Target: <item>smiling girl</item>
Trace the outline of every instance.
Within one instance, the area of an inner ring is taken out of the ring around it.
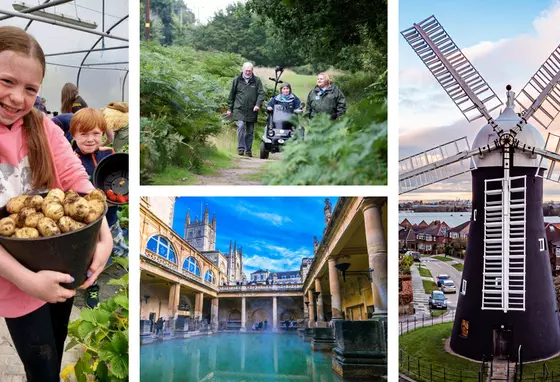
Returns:
[[[0,206],[4,206],[9,198],[26,193],[37,193],[51,188],[72,189],[78,192],[88,192],[93,188],[84,169],[60,129],[33,106],[45,74],[45,58],[42,49],[34,38],[19,28],[11,27],[0,27]],[[68,323],[75,291],[64,288],[59,284],[73,282],[71,275],[50,271],[32,272],[17,262],[5,249],[0,246],[0,317],[5,317],[7,326],[17,351],[24,365],[28,381],[58,382]],[[107,222],[104,218],[92,263],[88,272],[89,277],[80,288],[86,288],[93,283],[101,272],[112,250],[112,239]]]

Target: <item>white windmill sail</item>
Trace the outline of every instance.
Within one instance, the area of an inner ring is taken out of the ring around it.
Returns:
[[[451,178],[470,171],[476,167],[472,158],[469,142],[466,137],[463,137],[403,159],[399,161],[399,192],[400,194],[412,191],[430,184],[436,183],[442,180]]]
[[[560,44],[552,53],[516,97],[515,102],[520,106],[523,111],[522,116],[525,121],[529,121],[531,117],[544,128],[547,129],[560,112]]]
[[[502,102],[453,41],[435,17],[432,16],[401,32],[403,36],[441,85],[469,122],[473,121],[483,116],[488,120],[492,119],[489,112],[501,106]]]

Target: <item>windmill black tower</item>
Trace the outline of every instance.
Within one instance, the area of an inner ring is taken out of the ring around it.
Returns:
[[[560,137],[550,134],[546,144],[536,128],[526,122],[531,118],[546,129],[560,112],[560,45],[550,56],[522,90],[517,98],[508,84],[506,107],[495,120],[489,113],[502,106],[502,102],[459,49],[438,21],[433,15],[401,33],[439,82],[469,122],[484,116],[488,122],[478,133],[471,149],[465,137],[453,141],[400,161],[400,190],[404,193],[472,170],[472,211],[466,258],[459,293],[458,306],[450,343],[452,351],[469,358],[481,360],[483,356],[516,359],[519,346],[523,348],[523,361],[539,360],[560,353],[560,322],[551,272],[542,211],[543,176],[552,180],[555,163],[560,160]],[[546,150],[551,136],[559,141],[553,151]],[[515,103],[521,107],[521,115],[515,113]]]

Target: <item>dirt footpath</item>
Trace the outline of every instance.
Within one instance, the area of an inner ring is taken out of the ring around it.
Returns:
[[[194,184],[201,185],[262,185],[262,176],[266,171],[266,166],[273,160],[279,160],[281,155],[280,153],[270,154],[269,160],[263,160],[256,157],[251,158],[238,156],[234,158],[234,166],[231,168],[219,170],[219,173],[212,175],[202,175],[198,176],[198,181]],[[257,178],[260,180],[255,180]]]

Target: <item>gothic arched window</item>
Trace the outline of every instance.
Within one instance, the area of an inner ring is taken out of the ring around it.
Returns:
[[[192,257],[187,258],[184,263],[183,265],[183,269],[184,269],[191,273],[195,274],[195,275],[200,277],[200,269],[199,265],[197,261],[194,257],[190,256]]]
[[[146,246],[146,249],[176,264],[175,252],[171,243],[164,237],[159,235],[155,235],[150,238]]]

